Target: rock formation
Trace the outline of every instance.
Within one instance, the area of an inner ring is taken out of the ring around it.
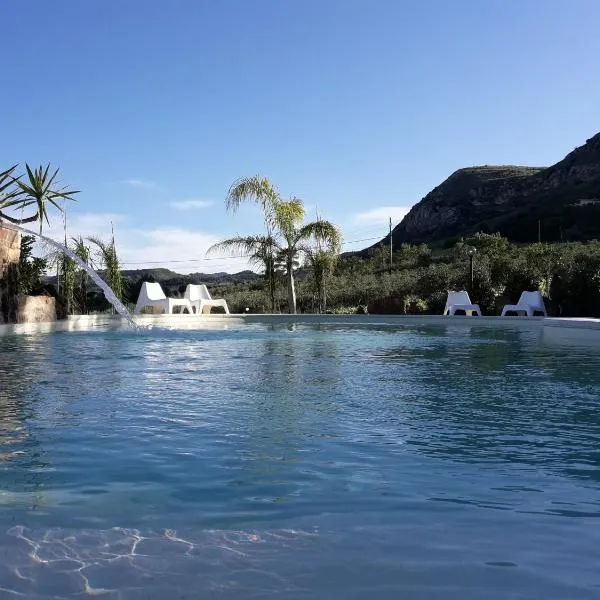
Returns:
[[[43,322],[56,320],[56,305],[54,297],[40,296],[27,296],[19,293],[19,268],[21,240],[20,233],[4,228],[0,224],[0,324],[5,323]]]
[[[17,318],[18,269],[18,265],[20,257],[20,249],[21,237],[19,233],[0,227],[0,323],[15,322]]]
[[[429,242],[462,236],[479,231],[493,232],[498,231],[515,241],[537,241],[539,234],[544,241],[587,239],[600,237],[600,132],[551,167],[492,166],[469,167],[458,170],[415,205],[392,233],[394,244]],[[390,243],[387,236],[382,243]]]

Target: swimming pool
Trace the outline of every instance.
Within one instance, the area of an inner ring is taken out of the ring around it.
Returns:
[[[0,337],[0,597],[57,598],[96,593],[105,598],[434,598],[600,598],[600,544],[600,357],[596,349],[546,345],[538,328],[415,326],[392,327],[266,326],[257,324],[216,331],[101,331]]]

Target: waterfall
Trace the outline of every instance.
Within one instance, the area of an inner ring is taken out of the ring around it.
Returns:
[[[132,328],[137,329],[137,326],[128,310],[116,296],[108,284],[99,276],[97,272],[93,269],[74,252],[64,245],[39,233],[14,224],[3,221],[1,227],[9,229],[34,236],[42,240],[66,255],[75,262],[81,268],[87,272],[95,283],[101,288],[106,298],[120,315],[125,318]]]

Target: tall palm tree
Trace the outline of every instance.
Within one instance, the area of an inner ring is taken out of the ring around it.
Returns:
[[[261,264],[265,266],[265,273],[269,283],[273,311],[275,307],[274,288],[275,278],[274,268],[276,258],[282,258],[286,269],[288,308],[289,313],[296,313],[296,299],[294,269],[299,256],[311,241],[339,250],[341,236],[336,226],[329,222],[320,219],[304,225],[305,209],[301,200],[294,197],[287,201],[283,200],[268,179],[262,176],[256,176],[236,180],[229,189],[226,199],[227,210],[236,211],[243,202],[251,201],[261,205],[268,235],[231,238],[213,246],[210,250],[238,250],[252,258],[260,250],[264,255],[261,259]],[[263,242],[268,239],[268,244],[256,245],[257,239],[262,237]]]
[[[18,225],[39,221],[41,234],[44,220],[49,223],[47,209],[49,204],[62,211],[59,201],[63,200],[75,200],[73,196],[80,192],[76,190],[70,190],[66,187],[56,188],[59,169],[51,173],[49,163],[45,168],[41,166],[32,170],[26,163],[26,179],[22,176],[15,176],[16,165],[0,173],[0,218]],[[18,210],[27,208],[34,207],[35,211],[32,215],[22,218],[16,218],[5,213],[6,209]]]
[[[220,249],[239,250],[252,257],[257,249],[260,256],[259,264],[264,268],[268,287],[271,306],[271,311],[275,311],[276,304],[275,295],[275,278],[274,255],[275,247],[273,243],[273,221],[274,207],[280,200],[279,194],[267,177],[256,175],[251,177],[241,178],[233,182],[228,191],[226,198],[226,209],[234,214],[244,202],[253,202],[261,206],[265,223],[266,235],[262,236],[252,236],[263,238],[258,242],[258,246],[253,245],[256,240],[250,244],[256,249],[244,248],[244,244],[234,243]],[[239,242],[245,238],[237,238]]]

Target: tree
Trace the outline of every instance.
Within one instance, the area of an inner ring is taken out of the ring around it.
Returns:
[[[232,254],[239,253],[249,258],[250,264],[264,270],[264,274],[269,290],[269,294],[271,305],[271,310],[275,312],[275,255],[277,247],[276,241],[272,236],[266,235],[256,235],[254,236],[239,236],[227,239],[212,246],[208,249],[208,254],[213,254],[216,252],[229,252]]]
[[[62,254],[60,258],[61,288],[62,297],[64,301],[66,313],[68,315],[73,314],[74,310],[75,289],[76,283],[76,265],[75,261],[65,254]]]
[[[97,249],[96,256],[99,264],[99,268],[104,270],[106,283],[110,286],[116,297],[120,300],[123,298],[123,283],[119,260],[117,255],[114,237],[114,235],[110,242],[106,242],[96,237],[87,238],[91,243],[95,245]]]
[[[0,174],[0,222],[2,219],[15,224],[20,225],[38,221],[41,235],[44,220],[49,223],[47,209],[49,204],[62,211],[59,200],[75,200],[73,196],[80,192],[76,190],[70,190],[66,187],[55,189],[59,168],[50,175],[50,163],[45,168],[41,166],[32,170],[26,163],[26,179],[21,176],[15,176],[14,173],[18,165],[11,167]],[[6,209],[15,210],[22,210],[33,206],[36,210],[32,215],[22,218],[17,218],[6,213]]]
[[[34,237],[25,235],[21,239],[19,267],[19,275],[18,288],[19,292],[26,295],[30,295],[42,286],[44,272],[47,266],[47,261],[42,258],[33,256],[33,245],[35,241]]]
[[[305,210],[301,200],[294,197],[289,200],[284,201],[268,179],[262,175],[236,180],[229,189],[226,199],[227,210],[237,210],[242,202],[251,201],[258,203],[262,209],[267,233],[264,237],[269,243],[263,246],[265,271],[268,279],[272,310],[275,310],[275,296],[274,292],[275,278],[275,257],[283,258],[286,270],[288,307],[290,313],[296,313],[296,296],[294,276],[294,267],[300,254],[305,251],[309,242],[323,243],[339,250],[341,236],[338,229],[330,222],[319,219],[314,222],[303,225]],[[247,239],[237,236],[214,246],[221,249],[229,248],[244,251],[251,257],[255,254],[256,246],[244,248]]]
[[[338,254],[333,252],[317,248],[317,249],[308,248],[305,252],[307,263],[311,270],[313,277],[313,283],[317,299],[318,312],[325,312],[327,303],[326,284],[327,277],[332,274],[338,259]]]
[[[79,268],[77,275],[78,283],[75,296],[78,303],[81,314],[87,314],[87,291],[88,273],[83,268]],[[89,246],[86,245],[81,235],[79,238],[72,237],[72,249],[83,262],[89,264],[91,256],[91,252]]]
[[[274,207],[274,227],[284,242],[279,247],[285,260],[287,281],[288,301],[288,311],[296,314],[296,296],[294,276],[294,264],[299,254],[311,250],[310,241],[315,242],[317,251],[324,246],[337,254],[341,244],[341,235],[336,226],[329,222],[321,219],[303,225],[305,211],[302,201],[296,198],[286,201],[280,201]]]
[[[263,176],[257,175],[236,180],[230,187],[226,197],[226,207],[228,211],[235,213],[243,202],[253,202],[259,205],[263,212],[266,230],[266,234],[258,249],[264,254],[261,262],[264,267],[271,304],[271,310],[275,312],[275,279],[274,256],[274,246],[271,242],[273,238],[273,207],[279,200],[279,194],[268,179]],[[237,248],[236,243],[231,243],[230,249]],[[248,253],[252,257],[254,251],[249,249]]]

